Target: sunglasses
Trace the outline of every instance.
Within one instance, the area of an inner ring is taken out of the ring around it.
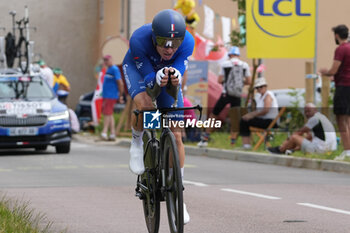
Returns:
[[[259,86],[254,88],[257,90],[260,89],[266,86]]]
[[[156,44],[161,47],[168,48],[179,48],[182,43],[184,38],[172,38],[160,37],[156,37]]]

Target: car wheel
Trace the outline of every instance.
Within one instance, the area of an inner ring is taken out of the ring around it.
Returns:
[[[56,146],[56,153],[61,154],[66,154],[70,152],[70,143],[65,143],[67,144],[61,144]]]
[[[47,145],[42,145],[44,146],[39,146],[35,147],[35,151],[43,151],[47,150],[48,145],[47,147]]]

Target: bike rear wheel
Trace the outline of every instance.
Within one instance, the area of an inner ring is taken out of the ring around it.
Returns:
[[[18,45],[17,50],[17,55],[19,63],[19,66],[22,72],[25,73],[28,71],[29,63],[29,62],[28,44],[30,44],[23,38],[21,38]]]
[[[143,190],[143,207],[145,219],[147,227],[149,233],[158,233],[159,229],[160,215],[160,201],[157,195],[158,182],[157,181],[157,152],[153,146],[151,140],[151,135],[149,131],[145,131],[143,136],[144,148],[144,158],[145,172],[141,176],[141,182],[147,189],[147,191]]]
[[[174,135],[170,132],[165,136],[164,145],[165,165],[166,193],[166,200],[168,219],[170,230],[171,233],[183,233],[184,226],[183,205],[183,187],[182,180],[181,171],[178,152],[176,143]]]

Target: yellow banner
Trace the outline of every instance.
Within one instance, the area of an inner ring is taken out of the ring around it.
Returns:
[[[249,58],[313,58],[315,54],[315,32],[316,0],[246,0],[247,24],[247,53]]]

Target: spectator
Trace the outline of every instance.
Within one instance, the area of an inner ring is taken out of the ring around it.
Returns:
[[[282,146],[268,148],[269,152],[277,154],[289,154],[297,150],[301,150],[308,153],[326,153],[330,151],[335,151],[337,147],[336,135],[335,130],[332,124],[327,118],[327,117],[317,111],[316,107],[313,103],[308,103],[304,109],[305,115],[308,120],[306,124],[283,143]],[[304,137],[305,133],[307,135]]]
[[[212,112],[209,116],[211,118],[218,118],[218,116],[228,103],[232,107],[236,107],[239,111],[241,104],[241,97],[243,86],[251,84],[251,76],[249,66],[246,62],[239,60],[240,52],[239,48],[234,46],[230,50],[228,54],[229,60],[223,63],[219,76],[218,81],[221,84],[223,84],[223,89],[222,93],[215,106]],[[201,147],[205,147],[208,145],[208,141],[210,137],[210,133],[215,129],[209,128],[202,134],[201,140],[197,145]],[[231,127],[231,144],[234,145],[237,137],[239,125],[239,118],[238,117],[236,127]]]
[[[185,139],[188,141],[194,142],[200,140],[200,131],[195,127],[188,127],[185,129],[183,129],[183,141],[185,141]],[[196,114],[194,109],[190,109],[192,110],[185,110],[184,113],[184,120],[186,121],[190,121],[197,120]],[[183,91],[183,97],[184,107],[193,107],[193,105],[190,101],[186,96],[187,92],[187,86],[184,86]]]
[[[349,29],[344,25],[340,25],[332,29],[335,37],[335,41],[338,46],[335,51],[333,64],[330,69],[321,69],[320,73],[325,76],[334,76],[335,86],[335,92],[333,100],[334,112],[339,129],[341,138],[343,144],[344,150],[341,155],[335,158],[338,160],[342,160],[347,157],[350,158],[350,45],[348,41]]]
[[[40,71],[41,75],[47,82],[52,89],[54,85],[54,76],[53,72],[50,67],[47,66],[44,60],[40,59],[38,62],[38,63],[40,67]]]
[[[58,99],[63,103],[66,104],[66,100],[69,94],[70,90],[70,85],[66,78],[62,73],[62,70],[59,68],[55,68],[54,70],[53,68],[54,78],[54,83],[53,88],[56,93],[58,95]]]
[[[254,86],[258,93],[255,97],[256,106],[256,110],[252,112],[245,114],[242,118],[240,122],[240,135],[242,136],[243,148],[246,149],[251,149],[250,135],[251,133],[249,127],[255,127],[262,128],[266,129],[270,124],[278,115],[278,105],[277,100],[275,96],[272,92],[267,90],[267,83],[265,78],[261,77],[256,79]]]
[[[114,106],[119,98],[120,103],[124,102],[123,98],[123,94],[124,90],[123,83],[119,69],[116,65],[113,65],[112,57],[110,55],[106,55],[103,58],[104,65],[107,67],[106,75],[105,73],[103,84],[103,91],[102,95],[103,99],[102,108],[102,113],[104,116],[104,123],[103,130],[101,136],[103,140],[115,140],[115,125],[113,113],[114,113]],[[110,131],[109,139],[107,135],[109,129]]]
[[[193,109],[189,110],[185,110],[184,113],[184,119],[187,120],[191,120],[196,119],[196,117],[195,110]],[[183,95],[184,103],[184,107],[192,107],[193,105],[187,97],[186,95],[187,93],[187,87],[186,85],[183,89]]]

